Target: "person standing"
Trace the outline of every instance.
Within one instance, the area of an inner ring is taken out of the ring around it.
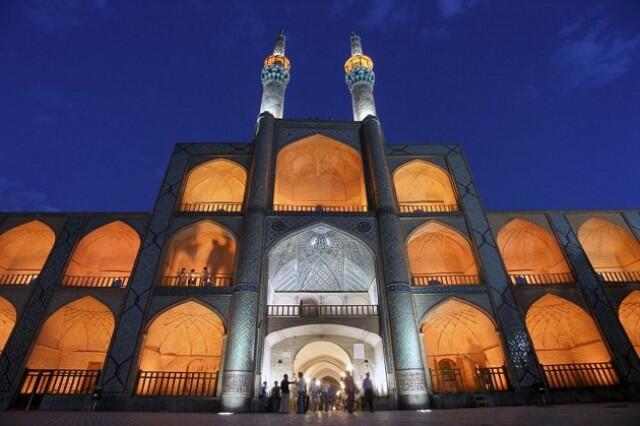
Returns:
[[[326,412],[328,411],[329,403],[329,397],[328,393],[329,391],[329,387],[325,379],[324,381],[324,378],[321,382],[320,389],[320,410]]]
[[[197,274],[195,269],[191,269],[190,273],[189,274],[189,280],[188,282],[189,286],[195,286],[197,283],[198,274]]]
[[[357,388],[354,380],[352,376],[350,370],[345,372],[344,382],[345,388],[345,392],[347,396],[346,403],[346,407],[349,413],[353,413],[354,409],[355,394],[357,393]]]
[[[205,266],[202,271],[200,277],[200,284],[201,286],[205,286],[209,284],[210,278],[210,274],[207,266]]]
[[[279,413],[288,414],[289,412],[290,388],[289,390],[290,383],[288,380],[288,375],[284,374],[283,380],[280,383],[281,395],[281,399],[280,404]]]
[[[314,378],[313,377],[310,387],[311,398],[310,399],[310,405],[311,411],[315,413],[318,409],[318,406],[320,390],[319,382]]]
[[[260,399],[265,411],[269,410],[268,409],[268,402],[267,398],[268,394],[268,384],[265,380],[260,388],[259,399]]]
[[[298,372],[298,378],[296,383],[297,389],[297,414],[304,414],[306,410],[305,411],[306,389],[306,381],[304,377],[302,372]]]
[[[374,393],[373,386],[372,382],[370,378],[370,373],[366,373],[366,377],[363,381],[362,386],[364,394],[364,405],[363,410],[368,406],[370,412],[374,412]]]
[[[271,389],[269,399],[269,406],[268,411],[271,412],[276,413],[279,411],[281,395],[281,390],[278,381],[274,381],[274,385]]]
[[[184,286],[186,283],[187,279],[187,275],[186,268],[182,267],[178,275],[177,285],[180,286]]]

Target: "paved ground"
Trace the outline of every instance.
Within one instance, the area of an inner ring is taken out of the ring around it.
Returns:
[[[0,425],[23,426],[45,425],[58,426],[126,426],[130,425],[151,426],[208,426],[217,425],[246,426],[331,425],[352,425],[357,426],[382,425],[386,426],[407,425],[433,425],[437,426],[472,425],[531,425],[539,426],[560,425],[564,426],[577,425],[583,426],[590,425],[607,426],[640,425],[640,403],[611,403],[604,404],[562,405],[543,407],[508,407],[444,410],[436,410],[429,412],[395,412],[359,413],[352,415],[340,413],[298,415],[258,414],[242,414],[226,416],[213,414],[179,413],[122,413],[98,412],[94,413],[78,412],[0,412]]]

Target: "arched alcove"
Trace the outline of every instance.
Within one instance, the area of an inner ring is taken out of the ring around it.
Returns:
[[[10,229],[0,235],[0,284],[28,284],[38,276],[48,257],[55,241],[55,235],[51,228],[40,221],[34,220]]]
[[[422,160],[413,160],[397,168],[393,174],[393,180],[401,213],[402,212],[429,211],[434,212],[444,212],[457,211],[458,207],[456,198],[449,174],[440,167]]]
[[[593,217],[584,222],[579,229],[578,238],[592,266],[602,277],[606,281],[640,281],[640,244],[629,231],[614,223],[597,217]]]
[[[410,236],[407,243],[408,254],[411,272],[414,285],[445,285],[468,284],[479,284],[478,271],[471,246],[467,239],[454,229],[435,221],[431,221],[417,228]]]
[[[14,306],[6,299],[0,296],[0,353],[3,351],[6,344],[16,322],[16,312]]]
[[[200,286],[204,285],[227,286],[231,284],[237,246],[235,236],[225,228],[210,220],[203,220],[182,228],[173,234],[166,246],[163,267],[163,285],[187,285]],[[203,280],[202,273],[206,266],[208,277]]]
[[[182,211],[204,212],[223,211],[240,212],[245,192],[247,173],[243,167],[232,161],[224,159],[215,159],[199,165],[190,172],[187,178],[180,206]]]
[[[637,354],[640,356],[640,290],[634,290],[624,299],[619,308],[619,318]]]
[[[140,236],[132,227],[121,221],[114,221],[90,232],[81,239],[74,250],[63,279],[63,285],[82,286],[123,286],[127,284],[140,246]]]
[[[497,243],[513,284],[544,284],[573,282],[573,278],[568,265],[557,241],[549,232],[538,225],[523,219],[517,218],[512,220],[499,231],[497,238]]]
[[[546,294],[531,305],[527,312],[526,323],[537,357],[544,370],[547,381],[551,387],[572,387],[609,385],[617,383],[617,377],[610,363],[611,357],[596,324],[589,314],[581,308],[568,300],[552,294]]]
[[[154,318],[148,328],[144,339],[139,368],[140,372],[136,391],[137,395],[214,396],[218,372],[220,365],[225,330],[222,320],[214,311],[194,301],[188,301],[169,308]]]
[[[313,135],[291,144],[282,149],[277,155],[274,196],[274,209],[278,211],[308,211],[320,208],[337,211],[366,211],[367,201],[362,160],[359,153],[347,145],[322,135]]]
[[[27,369],[101,370],[104,362],[113,332],[115,324],[114,316],[110,308],[94,298],[87,296],[63,306],[54,312],[45,322],[39,334],[35,345],[27,362]]]
[[[269,283],[268,304],[273,305],[296,305],[300,303],[316,305],[374,305],[378,304],[375,261],[371,250],[361,241],[345,232],[324,224],[317,224],[294,233],[279,241],[269,252]]]
[[[426,315],[422,325],[423,341],[433,385],[435,392],[455,392],[485,390],[506,390],[508,386],[504,366],[505,360],[500,339],[493,321],[481,310],[467,303],[454,299],[449,299],[434,308]]]

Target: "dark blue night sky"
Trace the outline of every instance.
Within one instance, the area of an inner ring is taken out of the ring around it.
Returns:
[[[285,117],[351,119],[351,106],[342,66],[349,53],[349,33],[355,30],[362,35],[365,52],[375,60],[377,106],[389,143],[459,143],[465,150],[488,210],[619,208],[640,208],[640,1],[535,1],[449,0],[431,1],[355,0],[268,2],[221,1],[1,0],[0,13],[0,210],[121,211],[150,211],[175,142],[185,141],[250,141],[260,102],[260,67],[279,28],[286,27],[292,74],[285,105]]]

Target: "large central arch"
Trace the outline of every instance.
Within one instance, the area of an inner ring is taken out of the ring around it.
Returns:
[[[351,370],[357,382],[361,381],[365,374],[369,373],[378,394],[383,396],[387,391],[387,380],[382,340],[379,335],[359,328],[333,323],[325,323],[296,326],[270,333],[265,339],[262,363],[261,380],[270,383],[282,379],[283,374],[288,374],[290,378],[299,371],[310,374],[308,378],[327,379],[332,382],[343,373],[342,369]]]
[[[275,305],[294,305],[304,301],[313,304],[342,305],[377,305],[377,293],[375,259],[372,252],[363,242],[340,230],[324,224],[316,224],[289,235],[278,243],[270,250],[268,258],[269,266],[269,288],[268,303]]]
[[[273,201],[275,210],[283,211],[290,210],[307,210],[319,207],[342,211],[363,211],[367,209],[367,201],[362,160],[360,154],[354,149],[343,143],[325,136],[317,134],[300,140],[285,147],[277,154],[274,195]]]

